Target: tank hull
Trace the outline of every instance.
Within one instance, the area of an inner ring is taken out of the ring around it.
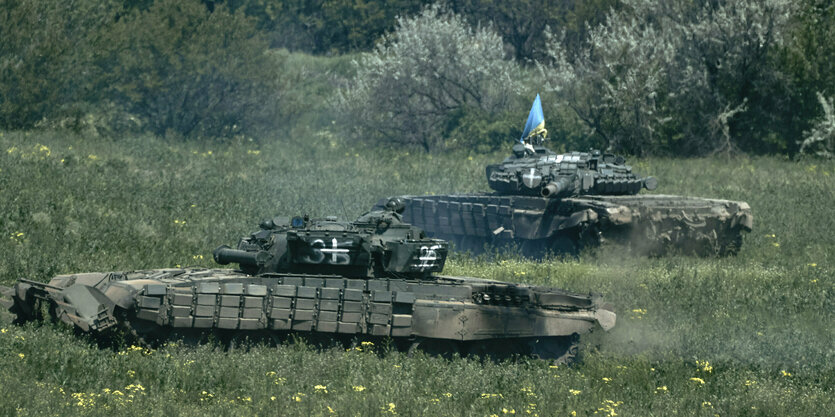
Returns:
[[[584,247],[597,246],[608,241],[618,241],[627,244],[638,252],[656,255],[674,251],[703,256],[722,256],[736,253],[741,246],[743,234],[751,230],[753,217],[749,206],[746,202],[667,195],[591,195],[562,198],[489,194],[459,194],[435,196],[401,196],[405,204],[404,221],[424,229],[427,235],[451,241],[457,250],[484,251],[485,245],[500,246],[510,244],[517,245],[526,256],[540,257],[549,252],[575,254]]]
[[[163,269],[131,272],[94,273],[56,276],[48,285],[22,279],[13,289],[4,288],[4,303],[16,316],[17,322],[48,318],[63,322],[83,332],[106,338],[119,328],[125,330],[139,342],[150,345],[179,337],[200,341],[212,337],[230,343],[244,339],[277,341],[292,333],[338,341],[388,339],[401,349],[419,349],[441,354],[532,355],[557,361],[570,361],[576,351],[577,337],[598,328],[609,329],[615,325],[615,315],[610,308],[601,306],[598,296],[577,294],[555,289],[460,277],[437,277],[433,280],[351,279],[338,276],[279,274],[248,275],[238,271],[219,269]]]

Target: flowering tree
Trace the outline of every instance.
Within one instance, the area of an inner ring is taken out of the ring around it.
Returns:
[[[366,139],[419,146],[429,151],[443,146],[448,125],[453,118],[460,117],[460,112],[475,112],[489,117],[506,109],[510,96],[520,88],[515,78],[518,74],[518,68],[512,61],[504,59],[501,38],[490,28],[468,26],[459,16],[446,12],[436,5],[426,8],[418,16],[411,18],[398,18],[396,30],[383,37],[374,51],[364,55],[357,64],[357,73],[348,87],[340,93],[338,107],[346,122],[357,136]]]
[[[769,122],[762,117],[779,104],[782,78],[775,67],[769,63],[769,55],[776,45],[781,45],[792,4],[787,0],[703,1],[673,0],[665,2],[642,0],[624,0],[625,8],[610,12],[604,24],[590,29],[588,42],[579,51],[567,51],[557,35],[548,43],[548,54],[554,64],[539,65],[549,90],[557,92],[567,106],[573,109],[589,134],[594,135],[605,148],[636,154],[645,154],[664,148],[691,154],[703,154],[736,147]],[[758,106],[757,111],[746,113],[752,106]]]

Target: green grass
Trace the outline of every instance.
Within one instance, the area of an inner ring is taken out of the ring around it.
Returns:
[[[301,344],[228,353],[205,347],[167,346],[155,351],[103,350],[57,325],[13,327],[4,318],[0,326],[0,415],[389,415],[492,415],[587,416],[750,415],[831,415],[835,409],[832,398],[835,381],[835,287],[833,283],[835,162],[754,158],[632,161],[638,171],[661,179],[658,192],[743,200],[752,206],[756,221],[738,256],[719,260],[686,257],[634,258],[617,246],[582,255],[579,260],[530,262],[508,253],[491,258],[454,255],[444,273],[557,286],[577,291],[601,292],[618,309],[618,325],[609,333],[595,333],[583,339],[583,361],[577,366],[554,368],[539,360],[496,364],[460,359],[451,361],[421,356],[410,358],[396,352],[318,351]],[[1,132],[0,137],[0,284],[10,285],[19,277],[43,280],[60,273],[197,265],[212,266],[210,251],[251,232],[261,218],[294,214],[357,216],[382,197],[397,194],[443,193],[486,190],[483,166],[505,155],[432,155],[358,148],[331,135],[297,132],[293,141],[241,141],[227,145],[175,144],[146,136],[114,141],[49,132]]]

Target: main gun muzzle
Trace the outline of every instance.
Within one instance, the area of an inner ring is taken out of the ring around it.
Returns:
[[[550,182],[542,188],[540,193],[542,197],[555,197],[569,189],[571,180],[567,177],[562,177],[555,181]]]
[[[252,252],[237,249],[233,249],[226,245],[222,245],[213,252],[214,261],[221,265],[225,265],[231,263],[237,263],[243,266],[260,266],[266,264],[271,257],[269,253],[264,251]]]

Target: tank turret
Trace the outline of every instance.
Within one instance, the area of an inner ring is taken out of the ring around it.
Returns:
[[[642,189],[654,190],[657,186],[657,180],[653,177],[641,177],[633,172],[631,166],[626,165],[623,157],[595,150],[588,152],[573,152],[562,154],[557,154],[541,146],[534,147],[533,153],[527,148],[516,145],[512,155],[499,164],[488,165],[486,170],[488,182],[491,188],[500,194],[517,195],[530,195],[555,198],[584,195],[635,195]]]
[[[240,240],[235,250],[225,245],[216,248],[213,254],[215,261],[222,265],[237,263],[242,271],[249,274],[282,273],[332,274],[352,278],[406,278],[421,279],[442,271],[448,251],[448,244],[443,240],[427,238],[422,229],[403,222],[399,212],[403,212],[403,204],[392,198],[382,209],[366,213],[353,222],[341,221],[334,217],[312,219],[306,216],[289,217],[278,217],[261,222],[259,230]]]

